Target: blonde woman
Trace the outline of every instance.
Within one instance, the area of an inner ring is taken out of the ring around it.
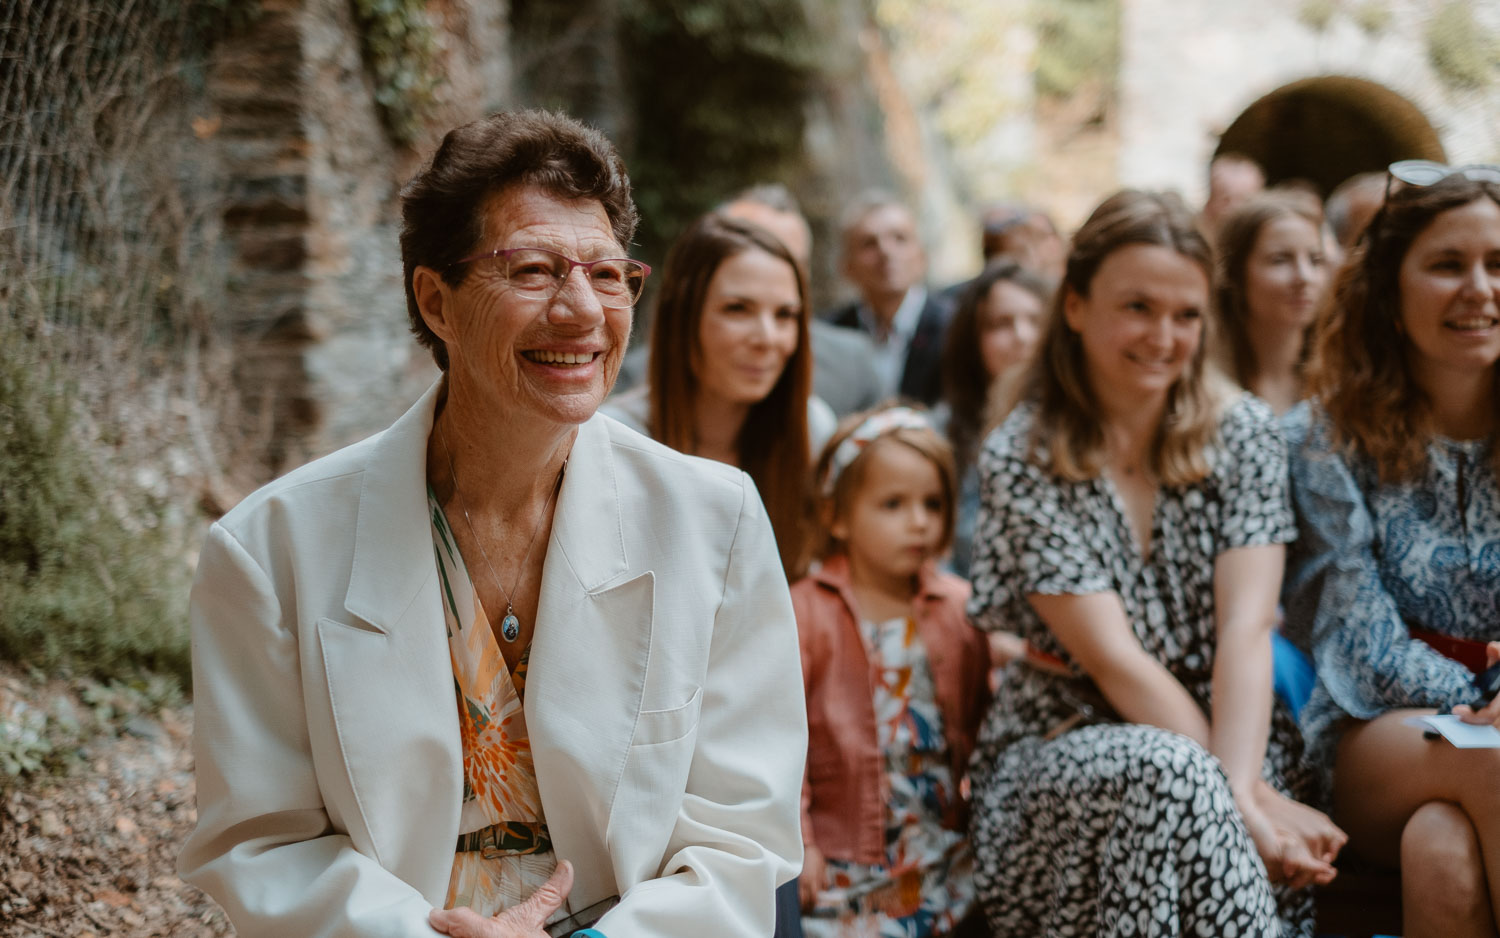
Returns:
[[[995,934],[1312,935],[1311,895],[1288,888],[1329,880],[1342,835],[1322,814],[1291,799],[1304,788],[1295,771],[1299,749],[1293,719],[1272,699],[1270,638],[1286,543],[1295,535],[1287,492],[1286,455],[1267,407],[1215,378],[1206,357],[1212,266],[1210,250],[1180,200],[1125,191],[1103,202],[1075,237],[1054,311],[1022,403],[986,441],[980,456],[983,496],[969,610],[981,628],[1018,630],[1029,646],[1024,665],[1007,668],[982,732],[972,771],[977,890]]]

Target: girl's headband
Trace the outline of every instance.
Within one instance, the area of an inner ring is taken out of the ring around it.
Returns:
[[[923,413],[905,406],[897,406],[877,412],[860,423],[835,449],[829,463],[822,488],[824,497],[832,497],[839,477],[859,456],[870,443],[896,429],[933,429],[933,425]]]

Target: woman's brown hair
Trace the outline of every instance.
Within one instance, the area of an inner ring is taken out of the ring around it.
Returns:
[[[1219,262],[1215,294],[1215,310],[1220,328],[1219,345],[1223,369],[1242,387],[1248,388],[1259,369],[1249,337],[1247,290],[1248,263],[1264,227],[1279,218],[1290,216],[1307,220],[1321,236],[1323,224],[1322,208],[1313,194],[1295,190],[1269,190],[1253,196],[1230,213],[1221,224],[1215,242]],[[1304,336],[1304,360],[1311,331],[1310,325]]]
[[[696,450],[694,410],[701,386],[693,367],[699,356],[700,326],[710,283],[720,266],[729,258],[748,251],[762,251],[786,262],[795,274],[803,314],[799,317],[797,346],[769,394],[751,407],[735,443],[739,466],[753,478],[774,528],[784,568],[790,577],[797,573],[804,540],[803,515],[810,458],[807,416],[812,364],[808,331],[809,301],[806,280],[796,259],[779,239],[757,226],[711,213],[695,221],[674,243],[668,252],[658,291],[651,337],[649,431],[656,440],[688,454]]]
[[[965,467],[973,462],[986,421],[986,412],[995,380],[1002,376],[990,376],[983,360],[980,311],[995,284],[1007,281],[1035,296],[1045,310],[1051,302],[1053,287],[1045,278],[1026,269],[1010,258],[999,257],[989,263],[981,273],[964,288],[948,328],[942,360],[944,398],[949,408],[947,431],[956,464]]]
[[[1414,240],[1442,213],[1487,197],[1500,206],[1500,185],[1453,174],[1427,187],[1404,186],[1390,194],[1338,275],[1329,302],[1316,327],[1308,376],[1309,390],[1329,416],[1335,439],[1350,451],[1357,451],[1373,461],[1380,482],[1388,484],[1415,479],[1426,469],[1426,448],[1433,436],[1428,397],[1414,379],[1406,359],[1408,344],[1400,324],[1400,268]],[[1500,447],[1495,448],[1495,460],[1500,471]]]
[[[958,483],[953,451],[949,443],[937,430],[930,427],[899,427],[886,431],[864,446],[855,458],[844,466],[832,483],[831,491],[827,491],[827,481],[835,454],[841,445],[869,419],[899,405],[887,404],[845,418],[823,448],[813,475],[820,487],[814,502],[814,516],[819,520],[819,533],[813,540],[813,559],[823,560],[845,551],[848,547],[829,530],[835,520],[847,517],[852,499],[864,482],[872,452],[887,445],[904,445],[931,461],[938,470],[945,502],[943,531],[937,550],[941,552],[951,545],[956,525]]]
[[[1180,198],[1173,194],[1124,190],[1103,201],[1072,239],[1062,285],[1054,298],[1053,311],[1037,357],[1017,393],[1036,402],[1035,441],[1049,452],[1052,471],[1067,481],[1082,481],[1098,477],[1104,467],[1105,451],[1101,411],[1089,378],[1082,342],[1068,324],[1064,311],[1069,292],[1087,298],[1103,260],[1119,249],[1133,245],[1166,246],[1199,266],[1212,283],[1212,251]],[[1228,396],[1224,380],[1210,362],[1207,351],[1212,339],[1212,317],[1204,310],[1202,342],[1184,372],[1169,391],[1166,408],[1150,455],[1150,469],[1165,485],[1186,485],[1202,480],[1210,470],[1206,448],[1217,435],[1220,410]]]

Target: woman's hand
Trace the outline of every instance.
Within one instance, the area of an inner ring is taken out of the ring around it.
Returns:
[[[1270,881],[1274,883],[1284,882],[1294,889],[1299,889],[1314,883],[1325,884],[1333,879],[1337,872],[1330,863],[1314,857],[1302,838],[1277,824],[1263,809],[1255,797],[1236,799],[1247,830],[1264,864]]]
[[[490,918],[484,918],[469,908],[464,907],[450,910],[434,909],[429,913],[429,923],[438,932],[457,938],[547,938],[543,926],[549,916],[562,906],[573,885],[573,869],[568,861],[562,860],[549,879],[524,901]]]
[[[1477,710],[1469,705],[1457,705],[1452,708],[1452,713],[1465,723],[1500,726],[1500,695],[1498,695],[1485,706]],[[1487,666],[1493,666],[1500,661],[1500,642],[1490,642],[1487,646]]]
[[[1300,838],[1314,858],[1331,865],[1349,838],[1326,814],[1282,794],[1263,780],[1257,780],[1255,795],[1257,803],[1274,825],[1280,830]]]
[[[1001,631],[988,633],[986,637],[990,653],[991,665],[996,668],[1003,667],[1012,661],[1025,657],[1027,650],[1027,642],[1015,633]]]
[[[803,912],[810,911],[816,903],[818,894],[823,888],[826,876],[826,860],[819,849],[809,844],[804,846],[804,855],[802,871],[798,883],[799,901]]]

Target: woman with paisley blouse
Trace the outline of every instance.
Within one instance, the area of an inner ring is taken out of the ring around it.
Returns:
[[[1479,706],[1473,673],[1500,658],[1500,455],[1494,442],[1500,425],[1500,167],[1445,168],[1435,164],[1393,164],[1395,186],[1339,277],[1329,311],[1320,323],[1309,384],[1314,400],[1288,415],[1286,426],[1300,536],[1290,558],[1285,595],[1288,623],[1313,647],[1319,681],[1302,716],[1310,756],[1332,772],[1334,818],[1350,832],[1350,849],[1367,859],[1402,867],[1405,936],[1495,936],[1500,917],[1500,749],[1459,749],[1406,723],[1411,716],[1449,709],[1468,724],[1500,723],[1500,703]]]
[[[1177,197],[1126,191],[1105,200],[1075,235],[1064,280],[1023,401],[985,442],[980,457],[982,492],[970,612],[980,627],[1014,629],[1029,643],[1028,654],[1005,670],[971,767],[976,884],[995,935],[1312,935],[1311,895],[1299,886],[1328,880],[1343,836],[1322,814],[1294,801],[1308,790],[1297,770],[1298,744],[1291,715],[1272,699],[1270,638],[1286,543],[1293,535],[1284,450],[1268,407],[1228,386],[1207,361],[1212,262],[1208,246]]]

